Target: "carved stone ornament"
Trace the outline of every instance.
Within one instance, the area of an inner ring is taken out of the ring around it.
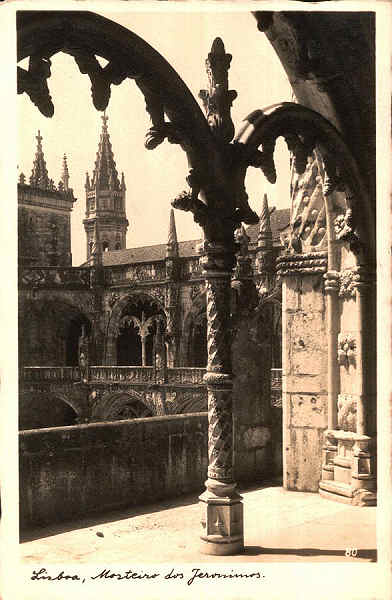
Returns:
[[[108,304],[111,310],[114,306],[115,305],[119,298],[119,294],[112,292],[109,297],[108,300]]]
[[[338,339],[338,363],[343,366],[348,367],[350,364],[355,365],[356,351],[356,341],[354,337],[350,334],[339,334]]]
[[[324,274],[327,268],[327,252],[313,252],[315,253],[283,255],[277,258],[277,272],[279,277],[287,275],[293,275],[300,274],[304,275],[309,274],[309,275]]]
[[[217,479],[220,481],[232,481],[233,477],[232,466],[232,449],[233,423],[231,399],[231,391],[222,390],[218,391],[214,390],[214,392],[208,391],[208,416],[209,424],[208,447],[209,460],[208,477],[212,479]]]
[[[51,73],[50,69],[51,65],[50,59],[43,56],[32,55],[30,58],[28,71],[20,67],[17,68],[17,76],[18,80],[17,89],[18,94],[26,92],[32,101],[44,116],[51,117],[54,113],[54,108],[47,83],[47,79],[50,77]]]
[[[353,395],[347,394],[338,394],[338,425],[339,429],[346,431],[356,432],[357,408],[357,403],[356,399]]]
[[[359,276],[357,272],[351,269],[347,269],[339,273],[339,297],[348,299],[355,297],[355,293],[356,285],[359,280]]]
[[[237,91],[228,89],[228,72],[232,57],[230,54],[226,54],[223,42],[220,38],[216,38],[213,43],[210,52],[206,61],[206,67],[209,83],[209,89],[200,91],[199,96],[203,102],[208,122],[211,130],[217,138],[224,142],[230,142],[234,134],[234,125],[231,119],[230,110],[233,101],[237,96]]]
[[[197,285],[192,285],[190,295],[191,293],[191,299],[193,300],[198,296],[201,294],[205,293],[205,288],[204,284],[195,284]]]

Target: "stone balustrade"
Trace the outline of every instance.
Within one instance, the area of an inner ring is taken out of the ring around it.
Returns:
[[[89,370],[90,375],[89,380],[92,382],[114,382],[137,383],[155,383],[155,371],[153,367],[149,366],[92,366]]]
[[[183,367],[179,368],[171,368],[167,369],[167,382],[170,384],[203,384],[203,377],[206,371],[204,368],[198,368]]]
[[[19,287],[50,287],[83,288],[90,288],[90,268],[62,267],[23,267],[19,269]]]
[[[52,381],[64,382],[65,381],[80,381],[80,372],[79,367],[37,367],[33,366],[31,367],[24,367],[21,371],[20,375],[23,382],[30,383]]]
[[[128,265],[120,269],[118,268],[106,268],[106,274],[107,282],[112,284],[121,283],[137,283],[147,281],[161,281],[166,279],[165,261],[159,262],[143,263]]]
[[[156,372],[153,366],[93,366],[89,368],[89,381],[94,382],[104,381],[115,382],[144,383],[154,383],[156,378]],[[58,367],[54,366],[48,367],[42,367],[32,366],[21,369],[21,380],[25,382],[59,381],[80,381],[80,372],[79,367]],[[167,368],[167,383],[170,385],[199,385],[204,383],[203,378],[206,370],[202,368],[188,367]],[[271,387],[272,393],[281,393],[282,385],[282,369],[271,369]]]

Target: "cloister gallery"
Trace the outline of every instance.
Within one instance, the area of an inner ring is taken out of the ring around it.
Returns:
[[[74,58],[81,77],[90,77],[93,106],[103,113],[95,164],[74,166],[74,173],[93,168],[85,177],[85,211],[86,261],[72,267],[70,216],[75,200],[68,168],[73,169],[64,154],[61,181],[55,186],[46,166],[45,141],[38,130],[30,178],[21,172],[18,185],[19,293],[19,325],[20,517],[23,528],[201,490],[207,473],[206,490],[200,497],[202,552],[231,555],[243,551],[243,506],[235,484],[282,477],[285,489],[317,492],[331,500],[364,506],[376,504],[377,380],[376,336],[375,145],[375,32],[373,12],[257,12],[252,15],[260,36],[267,37],[282,64],[292,88],[293,100],[254,111],[235,129],[230,113],[237,93],[229,87],[230,50],[218,36],[213,41],[206,62],[208,85],[199,95],[206,115],[171,65],[140,37],[109,19],[90,12],[18,12],[18,60],[29,58],[28,68],[18,67],[18,94],[26,94],[41,113],[50,119],[57,99],[50,96],[51,58],[60,51]],[[121,85],[132,79],[144,98],[151,125],[145,136],[145,149],[153,150],[165,141],[178,146],[187,156],[186,189],[172,199],[166,243],[127,248],[126,178],[118,173],[115,160],[126,161],[113,150],[109,130],[115,118],[110,111],[111,86]],[[290,153],[290,193],[285,208],[270,207],[266,193],[261,193],[257,212],[250,207],[244,178],[251,166],[271,183],[277,181],[274,153],[277,138],[283,138]],[[200,239],[178,241],[174,210],[189,211],[200,226]]]

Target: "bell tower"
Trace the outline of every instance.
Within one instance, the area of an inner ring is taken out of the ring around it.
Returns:
[[[95,226],[99,225],[101,247],[103,252],[122,249],[126,249],[126,234],[129,223],[126,216],[125,205],[126,189],[124,175],[122,172],[120,183],[117,171],[107,126],[108,118],[105,113],[102,117],[102,129],[93,172],[91,180],[87,171],[85,184],[86,196],[86,209],[85,218],[83,222],[86,233],[87,251],[87,260],[90,260],[94,246]]]

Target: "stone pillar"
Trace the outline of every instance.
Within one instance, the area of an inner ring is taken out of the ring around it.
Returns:
[[[367,435],[366,400],[365,393],[365,371],[366,367],[364,359],[363,345],[363,338],[364,332],[363,328],[365,313],[364,309],[366,289],[368,285],[367,283],[361,280],[361,274],[359,271],[359,276],[360,280],[355,283],[355,291],[357,311],[357,328],[356,351],[357,379],[357,423],[356,432],[360,435]]]
[[[141,343],[142,353],[142,366],[147,366],[146,363],[146,338],[147,336],[140,334]]]
[[[332,480],[334,477],[334,459],[338,450],[336,438],[328,432],[337,429],[337,409],[339,386],[339,367],[337,357],[337,342],[339,327],[339,302],[338,298],[339,282],[339,273],[335,271],[328,271],[324,276],[325,282],[328,349],[328,429],[325,436],[323,450],[322,480]]]
[[[222,244],[205,242],[204,247],[204,255],[201,260],[206,280],[208,361],[205,378],[208,392],[208,453],[209,457],[208,476],[206,483],[206,490],[200,497],[202,515],[201,522],[204,530],[201,536],[201,552],[205,554],[220,555],[236,554],[243,550],[243,507],[233,479],[233,445],[232,378],[230,331],[231,268],[233,264],[234,252]]]

